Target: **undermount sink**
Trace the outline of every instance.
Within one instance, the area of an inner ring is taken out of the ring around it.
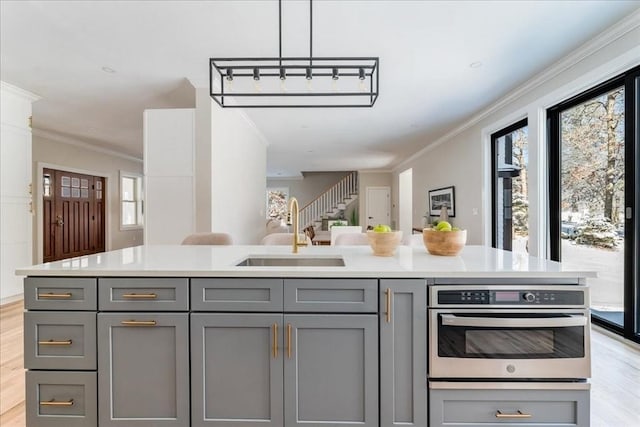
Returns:
[[[235,266],[252,267],[343,267],[346,266],[342,257],[247,257]]]

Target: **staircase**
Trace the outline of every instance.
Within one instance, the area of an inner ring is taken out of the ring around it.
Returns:
[[[339,210],[338,205],[343,203],[346,207],[358,198],[358,179],[357,172],[355,171],[348,174],[337,183],[328,189],[311,202],[304,206],[299,212],[301,229],[313,224],[315,229],[319,229],[324,217],[332,217],[338,214]]]

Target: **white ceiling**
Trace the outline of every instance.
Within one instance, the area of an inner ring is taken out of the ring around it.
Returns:
[[[315,0],[313,15],[313,51],[315,56],[380,56],[380,98],[372,109],[250,109],[246,112],[269,142],[267,171],[270,176],[292,176],[304,171],[371,169],[390,169],[537,74],[639,7],[640,1],[396,1]],[[208,57],[278,56],[278,8],[276,0],[180,1],[0,1],[0,79],[42,96],[33,109],[33,126],[135,156],[142,157],[142,110],[149,108],[194,107],[193,85],[208,87]],[[308,2],[304,0],[283,1],[283,56],[302,56],[308,53]],[[480,61],[483,66],[473,69],[469,64]],[[115,73],[103,72],[103,67],[110,67]]]

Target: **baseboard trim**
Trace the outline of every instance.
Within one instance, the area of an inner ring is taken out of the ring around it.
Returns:
[[[0,299],[0,307],[17,302],[23,300],[23,294],[19,294]]]

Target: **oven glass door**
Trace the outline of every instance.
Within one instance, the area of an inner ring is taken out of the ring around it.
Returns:
[[[469,312],[465,313],[439,313],[437,317],[438,324],[437,341],[438,357],[478,359],[550,359],[585,358],[585,336],[588,317],[582,314],[540,313],[504,313]]]

